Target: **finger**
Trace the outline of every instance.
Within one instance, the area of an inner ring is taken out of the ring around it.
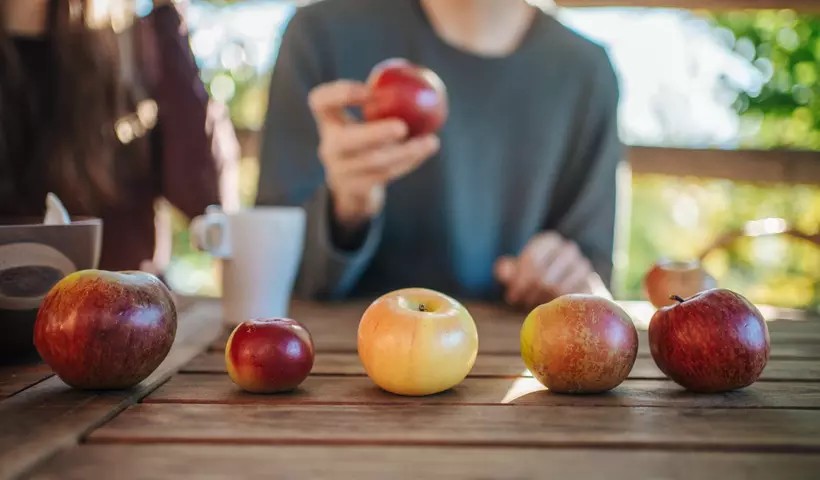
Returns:
[[[383,120],[365,123],[338,125],[334,125],[326,130],[323,148],[330,150],[328,154],[335,156],[349,155],[366,151],[400,141],[406,138],[408,131],[408,127],[403,121],[396,119]]]
[[[549,259],[544,268],[541,279],[541,284],[547,287],[554,287],[560,285],[565,282],[566,277],[571,274],[578,263],[585,260],[575,243],[564,243],[560,248],[556,249],[556,254]]]
[[[316,120],[320,125],[327,124],[346,124],[349,118],[345,111],[348,107],[362,104],[368,97],[368,89],[363,83],[347,80],[340,80],[316,86],[308,95],[308,104]]]
[[[339,167],[347,176],[367,177],[371,180],[380,183],[392,180],[414,169],[436,151],[439,145],[438,139],[434,136],[426,136],[412,139],[406,142],[387,146],[358,157],[343,159]]]
[[[535,288],[531,289],[523,302],[526,307],[531,309],[543,304],[547,303],[557,297],[555,293],[549,288],[538,286]]]
[[[576,293],[593,293],[590,281],[593,274],[594,273],[591,267],[585,261],[584,264],[573,270],[566,276],[558,286],[559,291],[563,292],[563,294]]]
[[[494,266],[494,277],[502,284],[506,285],[514,278],[516,267],[516,262],[515,257],[509,256],[501,256],[496,262]]]
[[[509,286],[507,294],[507,301],[512,304],[519,304],[533,288],[536,288],[540,280],[540,274],[544,265],[551,257],[554,251],[560,247],[561,239],[556,235],[542,235],[530,242],[524,249],[519,257],[518,268],[515,277]]]

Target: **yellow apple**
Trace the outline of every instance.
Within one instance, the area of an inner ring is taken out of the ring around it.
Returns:
[[[374,301],[363,314],[358,329],[358,353],[368,376],[381,388],[398,395],[417,396],[431,395],[448,390],[463,381],[474,365],[478,349],[478,338],[477,329],[473,319],[465,307],[449,296],[429,289],[411,288],[393,291]]]

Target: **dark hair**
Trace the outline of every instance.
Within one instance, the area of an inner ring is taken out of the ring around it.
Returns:
[[[95,214],[102,208],[119,200],[124,193],[121,185],[126,177],[146,167],[139,150],[144,139],[123,142],[118,138],[116,128],[118,120],[135,109],[133,97],[122,77],[117,32],[109,25],[88,27],[88,0],[51,0],[45,39],[51,45],[49,63],[52,100],[48,119],[37,116],[37,102],[25,77],[21,60],[5,27],[0,10],[0,202],[17,201],[32,192],[41,192],[44,180],[48,189],[57,193],[69,208]],[[26,157],[22,169],[13,165]]]

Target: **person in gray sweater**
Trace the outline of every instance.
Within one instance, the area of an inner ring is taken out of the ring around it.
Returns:
[[[300,8],[287,25],[272,75],[267,115],[263,130],[257,205],[303,205],[308,215],[306,243],[295,292],[299,296],[323,300],[375,296],[404,287],[428,287],[459,298],[506,302],[519,307],[532,307],[568,293],[606,293],[612,275],[617,166],[623,160],[617,120],[619,85],[606,51],[523,0],[323,0]],[[408,139],[406,124],[394,119],[364,123],[355,112],[368,96],[365,81],[374,65],[396,56],[431,68],[447,85],[450,111],[446,124],[437,134]]]

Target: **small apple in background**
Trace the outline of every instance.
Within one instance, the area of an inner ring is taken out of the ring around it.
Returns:
[[[677,302],[671,296],[677,296],[685,298],[690,297],[700,292],[717,287],[716,280],[705,271],[699,261],[675,261],[663,260],[656,263],[645,275],[643,283],[644,291],[648,299],[655,308],[672,305]]]
[[[398,290],[384,295],[372,303],[363,315],[358,328],[358,353],[368,376],[381,388],[398,395],[417,396],[431,395],[450,389],[463,381],[474,365],[478,350],[478,338],[477,329],[473,319],[465,307],[449,296],[429,289],[411,288]]]
[[[687,389],[696,392],[724,392],[743,388],[755,382],[766,367],[770,353],[770,339],[767,326],[762,315],[754,305],[741,295],[726,289],[713,289],[698,294],[688,299],[678,298],[675,305],[660,308],[651,319],[648,332],[651,354],[659,369],[672,380]]]
[[[34,344],[41,357],[66,384],[79,389],[105,390],[130,388],[142,381],[156,369],[168,354],[174,341],[177,325],[177,312],[170,291],[156,276],[143,272],[111,272],[99,270],[83,270],[66,276],[52,287],[42,303],[34,326]]]
[[[614,302],[605,298],[587,294],[568,294],[535,308],[526,318],[521,330],[521,354],[526,365],[535,378],[553,393],[602,393],[617,387],[627,378],[634,365],[638,350],[638,334],[633,322],[626,312]]]
[[[447,90],[442,80],[432,71],[425,67],[413,64],[406,59],[388,59],[376,65],[373,69],[367,82],[370,90],[370,97],[362,107],[362,111],[365,121],[371,121],[390,118],[402,119],[408,126],[410,137],[420,136],[437,132],[444,124],[449,114]]]
[[[313,367],[315,352],[311,336],[306,328],[298,322],[292,319],[274,318],[276,319],[254,319],[243,322],[234,329],[226,344],[225,359],[228,373],[233,382],[244,390],[253,393],[277,393],[295,389],[306,379]]]

